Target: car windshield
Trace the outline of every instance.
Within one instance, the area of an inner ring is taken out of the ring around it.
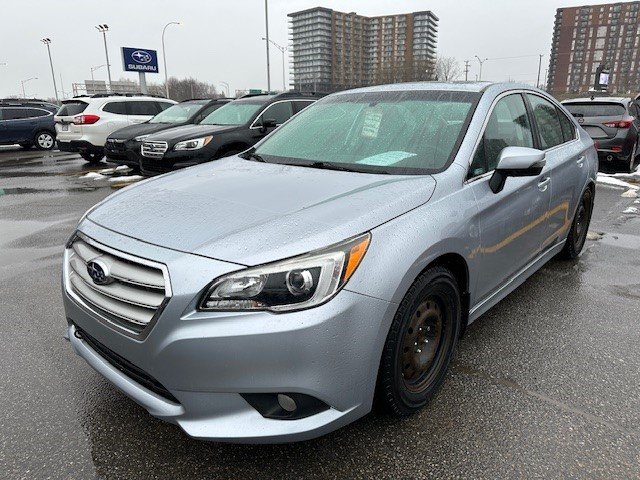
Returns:
[[[183,123],[189,120],[196,112],[202,108],[203,103],[191,102],[174,105],[161,112],[152,118],[148,123],[165,123],[170,124]]]
[[[277,129],[256,148],[255,155],[266,161],[322,168],[331,168],[365,172],[397,174],[420,174],[437,172],[447,167],[455,154],[480,93],[445,91],[389,91],[382,92],[341,94],[325,98],[304,110],[288,123]]]
[[[201,121],[200,124],[209,125],[242,125],[247,123],[252,117],[264,104],[264,102],[231,102],[224,105],[210,114]]]
[[[626,114],[626,110],[623,104],[606,102],[587,102],[583,103],[567,103],[562,105],[575,117],[603,117],[620,116]]]

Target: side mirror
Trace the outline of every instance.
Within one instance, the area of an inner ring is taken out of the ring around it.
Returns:
[[[517,177],[536,176],[540,174],[546,163],[546,156],[545,152],[532,148],[511,146],[503,149],[500,154],[497,166],[489,182],[489,185],[493,193],[498,193],[503,190],[507,177]]]

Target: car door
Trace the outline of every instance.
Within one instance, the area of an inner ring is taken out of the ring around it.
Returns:
[[[131,101],[127,103],[128,124],[139,124],[147,121],[160,112],[157,102],[153,101]]]
[[[586,157],[577,142],[572,142],[576,137],[576,132],[573,124],[560,109],[548,100],[537,94],[529,93],[526,96],[530,105],[537,135],[538,147],[546,152],[546,168],[551,178],[551,200],[548,218],[547,232],[542,244],[542,249],[546,249],[554,244],[567,233],[571,223],[576,199],[580,195],[587,174]]]
[[[251,127],[255,139],[262,138],[293,116],[293,105],[291,101],[277,101],[270,105],[256,118]],[[265,120],[270,121],[274,121],[276,126],[272,127],[263,128],[263,123]]]
[[[535,147],[534,134],[530,116],[521,93],[510,93],[495,102],[475,151],[464,188],[472,189],[478,208],[477,216],[471,224],[478,226],[480,243],[471,254],[480,265],[475,298],[480,302],[496,291],[507,281],[521,270],[538,255],[547,229],[546,213],[550,202],[550,179],[545,168],[539,176],[527,177],[509,177],[502,191],[494,194],[489,185],[489,181],[498,161],[501,151],[508,146]]]
[[[31,130],[27,116],[27,109],[22,107],[5,107],[3,113],[4,135],[6,142],[19,143],[32,140],[30,135]]]

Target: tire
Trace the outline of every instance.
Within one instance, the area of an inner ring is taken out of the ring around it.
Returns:
[[[578,257],[585,243],[593,209],[593,192],[588,188],[583,194],[577,209],[565,244],[559,256],[564,259],[569,260],[574,260]]]
[[[54,148],[55,144],[55,136],[51,132],[47,131],[40,131],[35,134],[34,139],[34,144],[38,150],[50,150]]]
[[[385,343],[380,364],[377,388],[377,400],[395,416],[402,417],[415,413],[432,399],[444,381],[449,364],[453,356],[460,332],[461,316],[461,299],[459,287],[453,275],[448,269],[441,267],[433,267],[421,274],[412,285],[400,304],[393,321]]]
[[[629,159],[628,164],[625,165],[625,171],[629,173],[633,173],[634,172],[635,162],[638,152],[637,150],[638,146],[638,140],[636,140],[633,147],[632,152]]]
[[[82,158],[91,164],[97,164],[101,162],[104,156],[103,154],[93,153],[89,153],[85,152],[80,154]]]

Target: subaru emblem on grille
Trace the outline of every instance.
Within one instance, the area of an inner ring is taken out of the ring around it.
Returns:
[[[93,281],[96,285],[107,285],[113,281],[110,276],[109,269],[108,265],[103,261],[99,259],[94,259],[87,264],[87,271],[89,275]]]

